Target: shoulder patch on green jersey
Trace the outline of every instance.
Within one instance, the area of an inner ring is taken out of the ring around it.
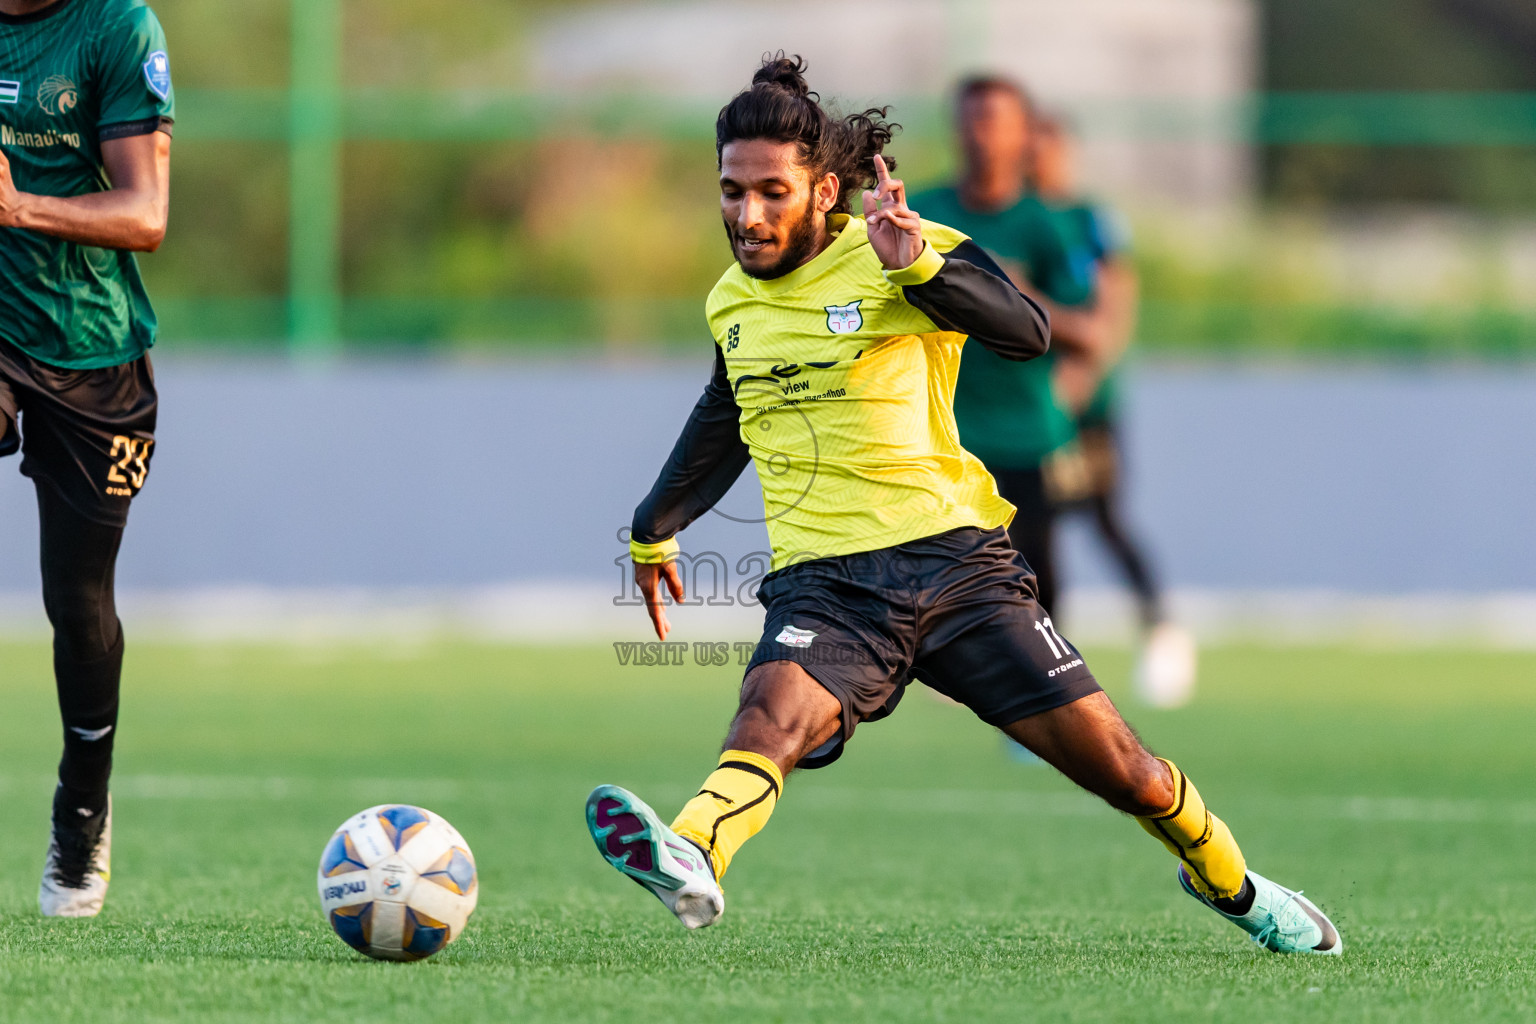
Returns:
[[[164,50],[155,50],[143,64],[143,71],[149,87],[162,101],[168,98],[171,84],[168,56]]]

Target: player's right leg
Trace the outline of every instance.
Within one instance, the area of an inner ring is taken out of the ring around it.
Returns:
[[[724,910],[724,896],[719,884],[737,849],[766,825],[782,792],[784,777],[804,758],[841,732],[843,704],[804,669],[791,661],[769,661],[750,669],[744,681],[739,709],[732,723],[716,768],[668,827],[642,799],[617,785],[598,786],[588,798],[586,810],[588,827],[602,856],[615,868],[653,893],[690,929],[711,925]]]
[[[764,630],[745,672],[740,701],[716,768],[668,827],[642,801],[618,787],[599,787],[588,800],[587,821],[599,849],[610,864],[655,893],[691,928],[711,923],[724,907],[718,884],[739,847],[767,823],[792,768],[818,768],[835,761],[858,723],[888,715],[900,698],[911,654],[902,636],[913,628],[907,545],[870,552],[809,560],[767,574],[757,591],[764,608]],[[700,870],[669,861],[679,846],[697,850]],[[679,902],[673,894],[688,891],[708,897]]]

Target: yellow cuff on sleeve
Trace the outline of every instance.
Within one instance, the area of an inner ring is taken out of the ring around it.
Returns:
[[[648,544],[631,540],[630,547],[632,561],[636,564],[661,564],[675,559],[680,551],[679,546],[674,537],[658,543]]]
[[[884,270],[884,276],[889,282],[899,286],[918,285],[928,282],[941,270],[944,264],[943,256],[930,244],[925,242],[924,249],[917,259],[907,267],[897,270]]]

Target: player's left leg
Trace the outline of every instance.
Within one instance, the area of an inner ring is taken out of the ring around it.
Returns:
[[[949,569],[926,580],[917,600],[925,610],[920,647],[912,666],[915,677],[972,709],[984,721],[999,728],[1086,789],[1134,817],[1180,859],[1180,881],[1186,891],[1231,920],[1272,950],[1336,953],[1343,947],[1336,930],[1312,903],[1250,871],[1228,827],[1207,810],[1197,790],[1176,766],[1148,753],[1102,691],[1080,655],[1060,634],[1030,595],[1022,560],[995,530],[954,549]]]
[[[1336,928],[1310,900],[1249,870],[1243,854],[1226,823],[1209,811],[1196,788],[1176,765],[1147,751],[1102,691],[1009,724],[1004,730],[1082,787],[1099,796],[1115,808],[1136,817],[1141,826],[1181,861],[1178,878],[1186,892],[1248,932],[1260,944],[1275,952],[1342,953],[1343,942]]]
[[[114,598],[115,564],[124,528],[97,523],[71,507],[47,481],[37,480],[44,605],[54,631],[54,666],[59,706],[63,723],[64,748],[54,797],[52,839],[39,892],[40,909],[48,916],[93,916],[101,909],[110,875],[110,806],[108,789],[117,722],[124,641]]]

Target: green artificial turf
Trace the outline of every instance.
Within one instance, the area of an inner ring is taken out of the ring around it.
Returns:
[[[728,912],[718,927],[686,934],[653,898],[603,864],[583,829],[582,800],[596,782],[622,782],[670,813],[707,774],[732,704],[739,668],[620,667],[612,649],[503,648],[449,644],[385,650],[133,645],[129,655],[118,758],[114,879],[106,912],[93,921],[40,920],[33,903],[59,733],[45,644],[0,644],[0,1020],[31,1021],[868,1021],[1530,1020],[1536,1012],[1535,742],[1536,656],[1515,653],[1222,649],[1206,652],[1199,700],[1181,712],[1128,711],[1152,746],[1180,763],[1235,832],[1254,868],[1311,895],[1338,921],[1348,944],[1343,958],[1284,958],[1264,952],[1178,891],[1172,858],[1130,821],[1103,809],[1046,769],[1009,760],[993,732],[915,687],[893,719],[863,727],[837,766],[792,777],[771,825],[742,851],[727,880]],[[437,957],[415,965],[368,962],[335,939],[317,908],[314,867],[329,832],[353,811],[381,801],[419,802],[449,817],[472,844],[481,868],[481,904],[464,937]],[[1124,653],[1089,653],[1113,693],[1129,671]]]

